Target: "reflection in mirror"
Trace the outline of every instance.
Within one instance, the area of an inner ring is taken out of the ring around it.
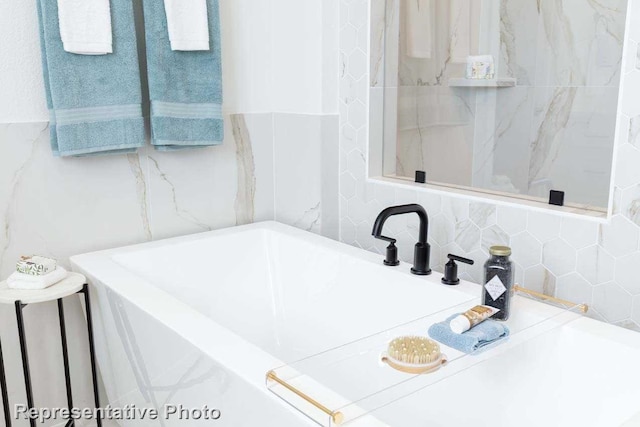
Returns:
[[[384,120],[385,128],[385,175],[414,179],[416,171],[425,171],[429,183],[548,201],[550,190],[564,191],[566,205],[605,211],[608,205],[627,4],[625,0],[386,0]]]

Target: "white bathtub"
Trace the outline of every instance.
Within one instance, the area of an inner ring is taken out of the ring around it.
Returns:
[[[406,263],[397,268],[383,267],[380,256],[276,223],[264,223],[73,257],[74,268],[88,276],[92,286],[98,361],[111,406],[163,407],[167,404],[220,409],[220,420],[204,422],[177,419],[124,421],[123,426],[165,426],[292,427],[317,425],[268,391],[264,377],[269,370],[463,303],[471,303],[480,294],[478,286],[466,282],[453,289],[439,284],[440,274],[420,278],[409,274]],[[439,370],[430,386],[401,399],[367,409],[371,412],[348,427],[500,426],[599,426],[640,426],[640,334],[569,313],[571,319],[539,334],[534,328],[512,336],[511,340],[481,356],[465,358]],[[516,299],[518,315],[529,320],[563,311],[535,301]],[[371,381],[372,370],[362,365],[353,375],[325,384],[331,394],[359,381]]]
[[[278,426],[283,427],[315,425],[271,394],[265,386],[265,374],[273,368],[472,299],[475,295],[446,288],[409,274],[382,265],[380,256],[276,223],[269,222],[72,257],[74,269],[87,275],[92,285],[98,360],[110,403],[116,408],[132,403],[139,407],[162,407],[167,403],[189,407],[209,406],[219,409],[223,415],[214,425],[236,427]],[[174,418],[168,421],[122,422],[123,425],[186,425]]]

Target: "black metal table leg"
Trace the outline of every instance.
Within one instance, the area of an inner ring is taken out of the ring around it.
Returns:
[[[34,405],[31,380],[25,332],[23,316],[23,309],[26,305],[22,304],[21,301],[16,301],[15,304],[16,314],[21,352],[27,400],[28,408],[30,410],[34,409]],[[36,420],[30,417],[30,427],[36,427]]]
[[[71,380],[70,371],[66,331],[66,325],[64,312],[63,299],[57,299],[60,328],[62,349],[64,366],[67,401],[68,407],[70,414],[73,407],[73,401]],[[75,425],[74,419],[69,419],[66,425],[71,426]]]
[[[93,385],[95,409],[100,408],[99,392],[98,387],[97,370],[95,354],[94,336],[92,326],[92,318],[90,302],[89,289],[88,284],[85,284],[81,292],[84,294],[88,331],[89,345],[91,364]],[[97,419],[97,427],[102,427],[102,420],[99,416]]]
[[[1,341],[0,343],[0,387],[2,390],[2,400],[4,412],[5,423],[6,427],[11,427],[11,417],[9,405],[8,392],[5,371],[3,355]]]

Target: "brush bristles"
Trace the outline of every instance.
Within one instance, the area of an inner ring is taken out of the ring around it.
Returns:
[[[400,362],[409,364],[422,365],[429,364],[437,361],[440,356],[440,349],[437,343],[427,338],[414,336],[396,338],[389,343],[388,350],[388,356],[393,359]]]

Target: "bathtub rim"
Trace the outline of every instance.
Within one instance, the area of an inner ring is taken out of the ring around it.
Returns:
[[[287,364],[286,363],[208,317],[117,262],[114,257],[171,245],[176,245],[249,231],[271,231],[306,241],[327,249],[341,253],[378,266],[382,264],[380,255],[273,221],[267,221],[159,240],[76,255],[70,258],[72,269],[85,275],[92,286],[99,284],[107,287],[120,296],[131,302],[147,314],[157,319],[164,325],[215,360],[255,387],[266,392],[265,381],[267,371]],[[417,277],[409,273],[409,265],[403,262],[401,269],[396,269],[396,273],[404,275],[405,279],[435,284],[436,271],[432,276]],[[468,295],[470,300],[478,295],[478,285],[463,281],[453,291]],[[197,323],[208,326],[195,328],[189,326]],[[212,340],[212,335],[219,339]]]

